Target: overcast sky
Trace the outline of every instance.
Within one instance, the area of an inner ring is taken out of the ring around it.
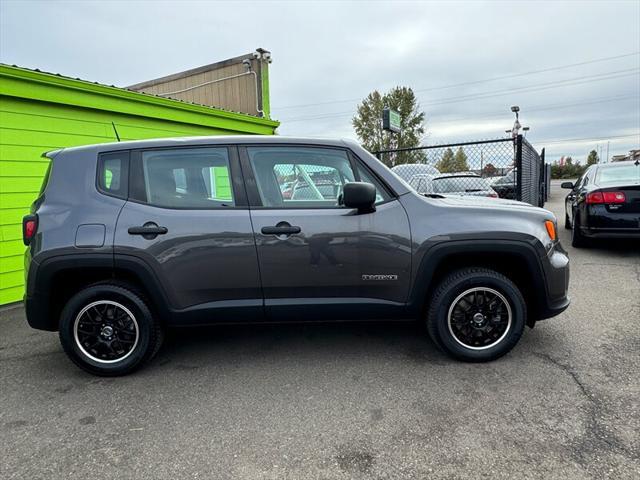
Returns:
[[[0,62],[49,71],[120,87],[251,52],[259,46],[271,50],[273,59],[270,71],[272,116],[282,122],[279,134],[355,138],[350,122],[358,102],[374,89],[383,91],[397,85],[413,87],[427,118],[426,144],[501,137],[514,121],[509,106],[521,106],[521,123],[531,127],[528,137],[537,148],[547,147],[551,160],[566,154],[582,160],[595,147],[605,148],[610,139],[609,155],[640,147],[640,1],[500,2],[288,2],[88,1],[22,1],[0,0]]]

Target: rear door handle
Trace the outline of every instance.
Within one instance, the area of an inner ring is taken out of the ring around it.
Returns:
[[[280,222],[275,226],[266,226],[261,229],[261,233],[267,235],[288,235],[297,234],[301,232],[301,228],[298,226],[292,226],[286,222]]]
[[[127,232],[132,235],[141,235],[146,238],[153,238],[158,235],[162,235],[168,233],[168,229],[163,226],[158,226],[156,223],[149,222],[141,226],[130,227]]]

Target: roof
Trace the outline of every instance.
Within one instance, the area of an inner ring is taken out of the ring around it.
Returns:
[[[192,109],[196,108],[200,111],[204,109],[220,114],[237,118],[247,119],[275,127],[279,126],[280,122],[241,112],[237,112],[216,107],[159,96],[130,89],[67,76],[58,73],[54,73],[45,71],[0,63],[0,74],[11,76],[19,77],[23,79],[34,79],[37,75],[39,81],[45,77],[75,88],[83,88],[98,93],[105,93],[118,94],[121,96],[140,96],[145,97],[148,101],[170,105],[181,104],[183,108]]]
[[[278,136],[234,135],[224,136],[204,136],[151,139],[89,145],[65,148],[48,152],[46,156],[52,156],[62,151],[85,151],[98,152],[148,148],[210,145],[263,144],[293,144],[315,146],[325,146],[344,147],[358,144],[350,140]]]
[[[634,160],[630,159],[626,161],[617,162],[601,163],[593,165],[595,167],[599,169],[603,168],[607,169],[612,168],[619,168],[623,167],[628,166],[630,162],[634,162],[632,161]]]

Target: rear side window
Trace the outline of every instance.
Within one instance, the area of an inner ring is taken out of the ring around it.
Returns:
[[[45,174],[43,178],[43,179],[39,193],[39,196],[42,196],[45,190],[49,180],[51,172],[52,164],[51,160],[49,160]]]
[[[128,184],[129,154],[128,150],[120,152],[106,153],[100,155],[98,161],[98,190],[108,195],[124,199],[128,197]]]
[[[226,148],[214,147],[205,148],[187,148],[143,151],[134,161],[131,198],[137,201],[164,208],[193,209],[207,209],[234,206],[234,197],[232,187],[228,152]]]

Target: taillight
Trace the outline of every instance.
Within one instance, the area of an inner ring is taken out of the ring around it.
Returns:
[[[626,197],[624,192],[610,192],[608,191],[604,192],[598,191],[587,194],[585,201],[588,204],[618,204],[626,202]]]
[[[28,215],[23,218],[23,242],[25,245],[29,245],[31,241],[37,232],[38,223],[38,219],[36,215]]]
[[[603,192],[603,195],[604,203],[612,204],[613,203],[623,203],[626,201],[626,197],[624,193],[625,192]]]

